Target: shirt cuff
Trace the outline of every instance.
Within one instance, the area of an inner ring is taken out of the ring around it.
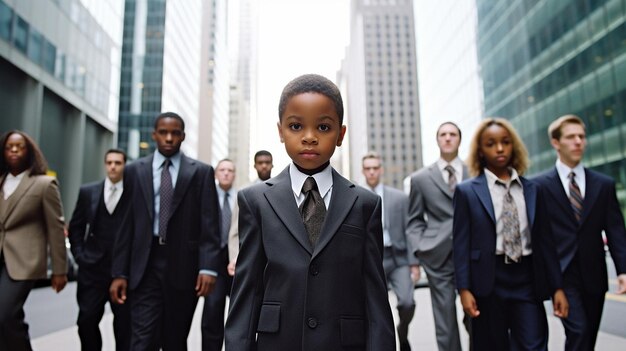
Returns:
[[[209,270],[204,269],[199,271],[199,274],[204,275],[208,275],[216,277],[218,276],[218,273],[214,271],[210,270]]]

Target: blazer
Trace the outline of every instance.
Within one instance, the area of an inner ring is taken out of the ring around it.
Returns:
[[[68,231],[68,235],[71,245],[71,252],[79,263],[95,264],[101,260],[105,255],[109,255],[112,250],[113,242],[122,220],[118,221],[117,226],[104,233],[95,233],[94,231],[98,213],[98,209],[101,204],[104,205],[104,181],[100,181],[81,186],[75,208],[70,223]],[[115,210],[124,213],[128,198],[128,191],[124,190]]]
[[[585,168],[586,188],[580,224],[576,221],[569,201],[555,167],[537,176],[533,180],[541,187],[547,198],[548,202],[555,205],[548,206],[547,210],[557,246],[560,267],[563,273],[577,256],[581,273],[583,287],[587,292],[602,294],[608,291],[607,272],[602,231],[606,234],[611,255],[618,274],[626,273],[626,234],[624,221],[616,195],[615,184],[614,180],[607,176],[589,169]]]
[[[230,310],[225,329],[226,351],[255,350],[370,350],[395,351],[395,334],[382,264],[383,253],[380,198],[370,191],[354,185],[333,170],[332,196],[317,244],[312,249],[294,197],[288,168],[268,181],[243,189],[238,193],[240,238],[241,244],[231,296]]]
[[[435,268],[441,267],[446,261],[452,250],[453,207],[452,202],[453,194],[443,177],[436,162],[412,175],[410,181],[408,232],[411,244],[414,250],[413,254],[429,266]],[[462,181],[469,178],[467,167],[463,164]]]
[[[201,162],[182,155],[177,181],[175,185],[172,208],[167,230],[167,260],[166,281],[181,289],[193,289],[200,270],[211,270],[217,272],[219,265],[220,236],[219,225],[219,209],[213,168]],[[154,193],[152,173],[153,153],[126,166],[124,175],[125,189],[130,194],[129,205],[118,233],[112,256],[112,277],[127,277],[131,291],[138,286],[146,269],[154,236]]]
[[[5,202],[5,212],[0,214],[0,247],[7,271],[10,277],[15,280],[25,280],[42,279],[47,278],[48,248],[51,261],[52,274],[62,275],[67,273],[67,258],[65,243],[63,210],[57,182],[54,177],[43,175],[31,176],[28,170],[14,192],[7,200],[0,199]],[[5,176],[1,176],[0,185],[4,184]]]
[[[475,296],[482,297],[488,296],[492,291],[495,283],[496,249],[496,218],[485,174],[483,173],[477,177],[463,182],[457,185],[454,196],[453,243],[456,285],[458,289],[469,289]],[[542,193],[537,186],[523,177],[520,177],[522,184],[531,236],[532,257],[534,280],[534,289],[537,300],[545,300],[552,296],[554,291],[562,287],[562,277],[559,267],[553,238]]]
[[[418,264],[416,257],[412,254],[413,250],[407,237],[407,230],[408,208],[409,207],[408,196],[403,192],[397,189],[384,185],[383,188],[383,201],[384,217],[388,232],[391,238],[393,254],[399,266],[414,265]]]

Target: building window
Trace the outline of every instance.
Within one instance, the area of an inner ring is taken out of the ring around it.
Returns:
[[[13,43],[16,48],[26,54],[27,47],[28,31],[29,26],[27,22],[17,15],[16,18],[14,29]]]
[[[38,64],[41,64],[42,60],[42,54],[43,36],[37,31],[32,28],[31,27],[28,43],[27,56],[33,61]]]
[[[11,34],[11,29],[13,10],[10,8],[1,1],[0,2],[0,37],[6,40],[10,40]]]

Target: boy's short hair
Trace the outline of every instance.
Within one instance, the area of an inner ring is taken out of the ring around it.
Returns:
[[[286,108],[287,103],[293,96],[306,93],[316,93],[321,94],[332,100],[339,118],[340,125],[343,125],[343,116],[344,112],[341,94],[337,86],[330,80],[320,75],[314,74],[307,74],[298,77],[289,82],[285,87],[282,92],[280,99],[278,111],[279,113],[279,120],[282,120],[282,116]]]
[[[165,118],[172,118],[176,119],[180,122],[181,126],[181,129],[184,133],[185,127],[185,123],[182,117],[176,113],[172,112],[163,112],[156,117],[154,121],[154,130],[156,130],[158,125],[159,121]]]
[[[558,118],[549,125],[548,130],[548,134],[549,138],[559,140],[561,136],[562,132],[562,127],[567,124],[576,124],[581,125],[585,130],[586,128],[585,124],[581,118],[577,116],[572,114],[568,114]]]

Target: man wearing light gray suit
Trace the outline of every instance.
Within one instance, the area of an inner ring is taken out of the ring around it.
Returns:
[[[388,284],[394,292],[397,298],[397,306],[399,317],[397,329],[401,351],[406,351],[411,349],[407,339],[408,333],[408,326],[414,314],[415,304],[413,296],[414,288],[414,281],[418,280],[420,272],[417,259],[412,253],[407,236],[408,197],[401,191],[382,184],[381,179],[383,174],[382,159],[378,154],[372,152],[365,155],[362,160],[362,171],[366,179],[367,188],[382,197],[382,208],[383,240],[384,247],[383,266]]]
[[[420,170],[412,175],[410,181],[408,236],[416,257],[424,268],[428,278],[438,346],[440,351],[456,351],[461,349],[455,302],[456,298],[452,252],[453,195],[456,184],[469,177],[467,168],[458,157],[458,150],[461,139],[461,131],[453,122],[445,122],[437,129],[437,141],[440,151],[440,158],[433,164]]]

